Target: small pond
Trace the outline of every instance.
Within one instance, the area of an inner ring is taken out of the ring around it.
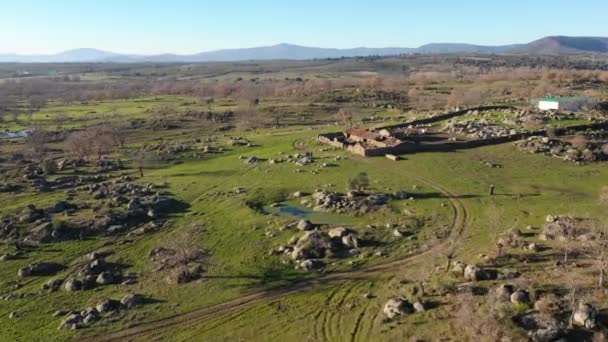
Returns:
[[[28,136],[30,132],[29,130],[21,130],[21,131],[2,133],[0,133],[0,139],[5,139],[20,138]]]
[[[343,224],[345,225],[354,223],[355,219],[347,215],[332,213],[320,212],[316,212],[305,206],[291,202],[282,202],[275,206],[265,206],[263,209],[264,213],[279,216],[290,217],[298,219],[305,219],[317,224]]]

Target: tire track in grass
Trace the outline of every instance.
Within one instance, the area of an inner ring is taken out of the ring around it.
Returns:
[[[362,321],[365,315],[368,313],[369,307],[371,304],[371,300],[367,299],[363,309],[359,314],[355,322],[353,329],[350,334],[350,341],[352,342],[356,341],[359,331],[360,333]],[[368,289],[368,293],[371,292],[371,291],[374,286],[374,282],[370,282]]]
[[[226,315],[221,317],[221,319],[217,320],[217,323],[209,326],[202,330],[196,330],[195,332],[184,337],[181,341],[191,341],[196,340],[196,337],[213,330],[235,320],[250,312],[255,310],[255,308],[250,308],[241,310],[231,315]],[[192,322],[189,328],[184,331],[193,330],[198,327],[197,322]]]
[[[367,311],[368,306],[369,308],[369,302],[365,307],[359,314],[355,322],[355,325],[353,329],[350,334],[350,340],[351,342],[355,342],[357,337],[358,332],[360,328],[361,322]]]
[[[336,336],[340,336],[340,317],[334,319],[346,299],[350,294],[354,288],[358,286],[356,282],[354,284],[346,286],[335,286],[344,290],[340,295],[335,305],[327,305],[326,310],[325,321],[323,322],[323,326],[325,341],[335,341],[333,337]]]
[[[344,306],[344,302],[350,297],[354,289],[361,287],[362,283],[355,281],[353,285],[347,288],[337,303],[337,304],[330,312],[330,323],[329,327],[330,337],[336,337],[345,336],[342,333],[342,324],[343,316],[340,311]],[[332,339],[329,341],[333,341],[336,339]]]
[[[368,341],[372,339],[371,338],[373,334],[373,332],[376,326],[376,322],[380,314],[380,310],[377,310],[376,313],[373,314],[371,319],[370,322],[370,326],[365,336],[364,341]]]
[[[322,336],[324,339],[325,333],[324,328],[324,324],[327,313],[328,308],[331,301],[340,288],[336,286],[329,294],[325,300],[323,306],[319,309],[314,318],[314,335],[315,341],[320,341]]]

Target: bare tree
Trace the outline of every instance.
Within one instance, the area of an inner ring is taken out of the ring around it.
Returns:
[[[40,159],[42,159],[47,151],[45,150],[47,149],[46,145],[50,142],[51,138],[50,133],[45,130],[41,128],[34,128],[28,135],[26,139],[26,143],[31,149],[34,155]]]
[[[245,102],[247,103],[242,103],[236,111],[236,115],[237,125],[243,130],[258,129],[262,124],[262,117],[258,111],[255,103],[249,102]]]
[[[446,243],[446,247],[442,249],[442,253],[446,260],[446,264],[445,271],[446,273],[450,271],[450,266],[451,268],[452,261],[456,253],[458,242],[458,236],[455,232],[451,233],[447,239]]]
[[[83,160],[87,160],[94,156],[98,159],[100,159],[111,152],[115,143],[111,134],[112,133],[107,127],[101,126],[90,128],[84,131],[79,131],[71,133],[66,139],[64,143],[64,148],[78,158]]]
[[[66,139],[64,143],[64,147],[67,151],[81,160],[87,160],[93,153],[93,147],[90,143],[91,135],[85,131],[78,131],[70,134]]]
[[[608,268],[608,223],[602,222],[597,222],[592,226],[595,239],[588,241],[585,247],[585,254],[594,261],[594,267],[598,275],[598,279],[597,282],[598,288],[603,290],[605,287],[605,275]]]
[[[500,309],[497,305],[490,305],[488,309],[484,310],[484,308],[472,294],[468,293],[459,297],[459,301],[456,306],[458,309],[454,318],[464,330],[465,332],[469,334],[472,341],[499,341],[507,335],[504,328],[499,322],[501,316]]]
[[[14,98],[8,95],[1,92],[0,93],[0,120],[6,120],[9,116],[14,114],[15,106],[16,106],[16,102]]]
[[[214,98],[212,97],[210,97],[205,99],[205,102],[207,106],[208,111],[211,112],[212,112],[213,105],[214,103]]]
[[[134,160],[140,173],[140,177],[144,178],[144,169],[157,166],[161,163],[158,157],[155,153],[141,149],[136,152],[134,156]]]
[[[109,125],[105,127],[106,134],[109,136],[115,146],[117,146],[120,148],[124,148],[127,138],[127,130],[125,126],[114,124],[116,125]]]
[[[31,116],[35,113],[39,111],[46,105],[47,101],[46,97],[40,96],[31,96],[29,99],[29,109],[27,113],[28,113],[29,119],[31,122]]]
[[[352,126],[353,115],[352,110],[345,108],[340,108],[336,114],[336,119],[346,125],[351,126]]]
[[[281,124],[281,122],[286,115],[285,112],[283,112],[280,108],[278,109],[274,109],[270,111],[270,116],[273,120],[275,127],[279,127]]]
[[[67,117],[65,113],[63,112],[58,112],[54,114],[53,119],[56,125],[59,130],[63,128],[64,123],[67,121]]]
[[[98,160],[112,151],[113,142],[110,136],[104,132],[100,130],[96,131],[98,132],[93,132],[92,139],[90,142],[91,143],[94,155],[96,156]]]

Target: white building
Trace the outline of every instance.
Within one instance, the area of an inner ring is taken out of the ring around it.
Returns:
[[[573,112],[590,110],[594,109],[597,105],[596,101],[592,99],[584,97],[546,97],[538,100],[538,108],[541,110],[558,110],[569,111]]]

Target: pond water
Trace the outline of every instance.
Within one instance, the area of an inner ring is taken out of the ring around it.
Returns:
[[[28,134],[31,132],[28,130],[23,130],[15,132],[0,133],[0,139],[5,139],[20,138],[28,136]]]
[[[355,221],[353,218],[347,215],[314,211],[310,208],[291,202],[282,202],[277,206],[265,206],[263,209],[264,213],[279,216],[290,217],[298,219],[305,219],[317,224],[351,224]]]

